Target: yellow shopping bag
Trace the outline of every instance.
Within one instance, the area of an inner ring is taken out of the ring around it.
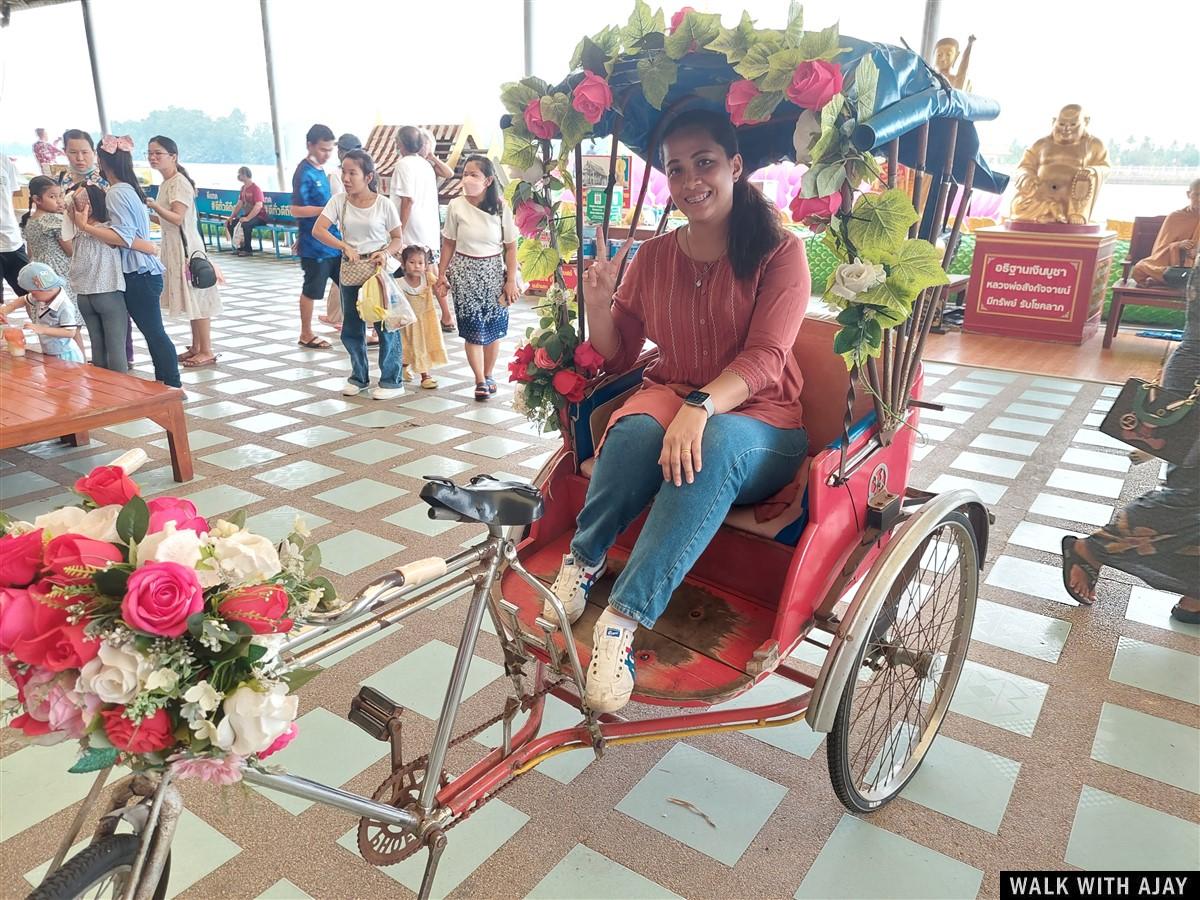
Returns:
[[[357,300],[356,308],[362,320],[369,325],[381,322],[387,317],[389,304],[387,287],[383,279],[387,277],[381,265],[370,278],[361,286]]]

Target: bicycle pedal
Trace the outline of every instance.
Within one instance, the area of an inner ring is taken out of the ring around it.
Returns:
[[[400,716],[404,712],[404,708],[377,690],[364,686],[352,700],[348,717],[349,721],[356,725],[373,738],[380,741],[389,741],[391,734],[389,723]]]

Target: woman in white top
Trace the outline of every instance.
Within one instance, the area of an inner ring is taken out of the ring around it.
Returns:
[[[186,171],[178,162],[178,145],[171,139],[160,135],[150,138],[147,155],[151,167],[164,177],[156,198],[147,198],[147,206],[157,215],[162,231],[161,259],[165,268],[163,289],[160,299],[161,308],[170,316],[185,316],[189,319],[192,333],[192,344],[178,357],[184,367],[193,368],[215,365],[217,358],[211,343],[210,319],[221,312],[221,299],[217,285],[202,289],[194,287],[190,281],[188,262],[190,255],[203,250],[203,243],[198,230],[195,201],[196,193],[195,184]]]
[[[402,248],[402,230],[398,211],[389,198],[377,193],[378,178],[373,160],[364,150],[349,151],[342,160],[342,181],[345,191],[331,198],[318,218],[312,233],[317,240],[341,251],[345,261],[353,262],[365,257],[377,266],[391,267],[387,259]],[[365,325],[357,310],[359,287],[341,284],[341,296],[343,323],[339,337],[349,353],[352,372],[341,393],[347,396],[355,396],[370,386]],[[401,333],[384,330],[377,322],[374,327],[378,337],[380,377],[377,387],[371,390],[372,398],[384,400],[403,394]],[[336,223],[342,239],[334,237],[329,230]]]
[[[472,155],[465,163],[462,177],[463,195],[449,202],[442,238],[441,266],[437,287],[439,297],[452,292],[459,335],[466,341],[466,355],[476,381],[475,400],[484,401],[497,391],[492,375],[498,355],[500,339],[506,336],[508,327],[508,307],[520,297],[517,280],[516,230],[511,210],[503,199],[492,162],[484,156]]]

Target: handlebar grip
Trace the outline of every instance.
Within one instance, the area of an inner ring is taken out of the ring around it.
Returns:
[[[446,559],[439,557],[429,557],[398,567],[397,572],[403,577],[405,586],[418,585],[442,576],[446,574],[447,568]]]

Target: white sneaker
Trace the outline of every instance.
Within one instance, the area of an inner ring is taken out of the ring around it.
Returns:
[[[349,381],[347,381],[341,390],[341,394],[344,396],[357,396],[366,389],[355,384]]]
[[[396,398],[404,395],[405,391],[403,386],[395,388],[388,388],[377,386],[370,391],[370,396],[376,400],[387,400]]]
[[[593,652],[587,674],[585,700],[589,708],[595,713],[609,713],[617,711],[628,703],[634,686],[635,676],[635,665],[632,652],[633,631],[621,626],[598,621],[593,632]]]
[[[585,610],[587,597],[594,584],[601,578],[606,570],[606,558],[593,568],[576,562],[572,555],[568,554],[563,557],[562,565],[551,589],[564,605],[569,621],[573,624],[580,618]],[[557,615],[548,603],[544,603],[542,616],[551,622],[557,622]]]

